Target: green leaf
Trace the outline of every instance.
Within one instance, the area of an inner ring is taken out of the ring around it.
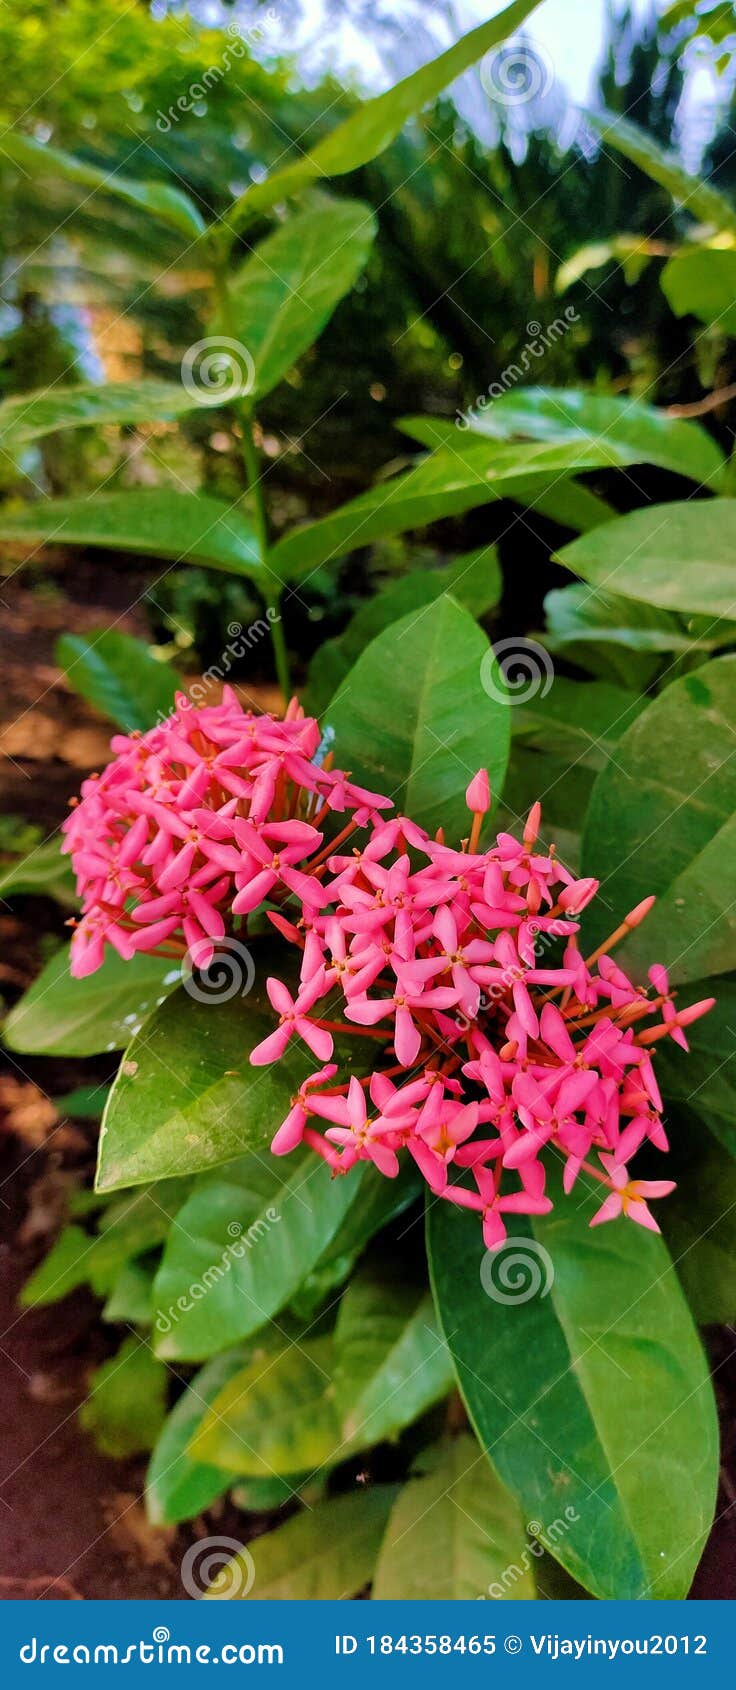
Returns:
[[[319,521],[293,529],[269,552],[269,565],[280,579],[299,581],[323,564],[380,539],[420,527],[500,498],[507,498],[542,507],[545,495],[557,490],[560,477],[580,471],[611,467],[611,448],[599,441],[557,445],[529,442],[508,445],[462,433],[453,429],[453,443],[432,453],[407,472],[368,490]]]
[[[733,726],[736,715],[736,656],[720,657],[668,686],[636,720],[617,746],[615,759],[597,776],[584,826],[582,870],[603,880],[602,896],[586,914],[584,930],[597,944],[645,896],[656,893],[658,901],[644,923],[632,932],[621,949],[622,961],[643,979],[652,960],[663,962],[676,982],[729,971],[736,963],[736,767]]]
[[[107,170],[94,166],[19,132],[6,130],[3,136],[3,150],[5,155],[27,172],[52,179],[58,177],[88,189],[93,194],[98,191],[124,201],[163,221],[188,237],[190,241],[197,238],[204,230],[204,222],[196,206],[187,194],[167,184],[135,181],[121,174],[115,169]],[[80,203],[85,206],[91,196],[87,193]]]
[[[666,412],[632,398],[597,394],[586,390],[532,387],[510,390],[488,404],[485,410],[472,412],[469,431],[459,431],[457,424],[434,418],[407,418],[402,425],[415,438],[432,447],[444,446],[473,434],[498,441],[529,440],[552,446],[599,446],[610,468],[637,463],[651,463],[710,486],[720,477],[725,460],[718,446],[699,424],[668,416]]]
[[[341,299],[351,288],[368,259],[378,226],[370,209],[358,201],[337,200],[328,207],[297,214],[261,243],[231,280],[229,291],[228,322],[253,361],[253,372],[247,395],[250,403],[270,392],[320,334]]]
[[[502,576],[495,546],[490,545],[456,558],[451,566],[440,570],[416,569],[365,601],[339,637],[322,645],[313,658],[309,674],[308,709],[320,715],[360,654],[373,639],[392,623],[432,602],[446,591],[476,617],[481,617],[499,601],[502,589]]]
[[[102,1311],[102,1319],[111,1324],[119,1323],[144,1328],[151,1327],[152,1305],[153,1268],[137,1261],[127,1261],[120,1268],[112,1284],[110,1293]]]
[[[352,1597],[369,1581],[388,1516],[396,1494],[396,1486],[382,1484],[360,1492],[332,1498],[296,1516],[274,1530],[252,1541],[246,1555],[237,1557],[223,1569],[206,1594],[205,1599],[246,1599],[251,1595],[258,1600],[333,1600]]]
[[[283,1159],[272,1157],[267,1149],[270,1132],[252,1122],[249,1134],[241,1115],[243,1143],[256,1141],[260,1148],[200,1180],[171,1227],[155,1284],[157,1352],[168,1358],[199,1360],[256,1332],[287,1303],[306,1274],[322,1256],[360,1190],[361,1167],[343,1179],[332,1179],[325,1165],[306,1150]],[[309,1464],[296,1461],[287,1472]]]
[[[692,314],[708,325],[727,335],[736,335],[736,250],[699,246],[683,249],[669,260],[661,274],[661,287],[676,317]]]
[[[140,492],[100,492],[88,497],[39,500],[13,515],[6,509],[0,510],[0,538],[55,544],[93,545],[119,552],[128,551],[216,568],[235,575],[251,578],[267,590],[268,576],[261,562],[254,528],[238,508],[206,495],[187,493],[171,489],[153,489]]]
[[[662,609],[684,613],[701,612],[712,618],[733,617],[736,610],[736,568],[733,561],[736,542],[736,499],[716,499],[705,501],[685,501],[644,508],[619,518],[570,543],[557,554],[559,562],[591,584]]]
[[[291,1098],[315,1064],[309,1052],[294,1041],[278,1064],[251,1067],[248,1054],[275,1026],[275,1017],[265,993],[265,977],[275,972],[282,976],[285,959],[268,946],[254,944],[252,954],[235,940],[220,945],[213,977],[224,989],[223,995],[196,999],[186,989],[173,994],[149,1019],[130,1045],[105,1109],[96,1183],[104,1191],[177,1174],[199,1172],[252,1150],[264,1155],[270,1167],[269,1141],[289,1110]],[[346,1064],[361,1046],[355,1041],[338,1041]],[[248,988],[251,967],[257,978],[246,996],[227,996],[231,986]]]
[[[534,1599],[536,1594],[531,1570],[532,1554],[526,1545],[523,1522],[516,1502],[490,1469],[475,1439],[465,1433],[423,1455],[417,1476],[411,1478],[397,1496],[381,1546],[373,1582],[373,1600],[475,1600],[486,1598]]]
[[[673,1261],[695,1319],[701,1325],[716,1324],[731,1325],[736,1317],[736,1162],[696,1124],[690,1127],[679,1113],[675,1119],[668,1113],[671,1144],[676,1158],[677,1189],[661,1207],[661,1223]]]
[[[380,155],[398,135],[409,118],[434,99],[470,66],[520,28],[540,0],[515,0],[505,10],[460,38],[453,46],[385,92],[366,103],[314,147],[248,189],[233,203],[226,220],[232,229],[237,229],[249,218],[298,193],[316,180],[352,172]]]
[[[326,713],[326,726],[333,731],[337,765],[351,770],[354,779],[391,796],[398,807],[431,833],[442,824],[448,843],[467,834],[469,817],[464,796],[469,779],[481,767],[487,768],[495,793],[501,788],[508,756],[511,720],[505,686],[486,637],[468,613],[446,594],[426,607],[391,625],[361,654]]]
[[[145,731],[173,711],[177,681],[171,669],[153,657],[148,647],[141,641],[114,629],[88,630],[85,635],[62,635],[55,648],[55,661],[65,672],[69,687],[129,733],[138,730]]]
[[[364,1169],[358,1194],[326,1251],[310,1274],[304,1278],[289,1306],[297,1317],[309,1322],[332,1291],[344,1283],[358,1258],[372,1237],[400,1216],[420,1195],[423,1183],[411,1158],[405,1158],[396,1179],[387,1180],[374,1166],[367,1165]]]
[[[665,658],[672,652],[678,664],[695,667],[721,646],[732,642],[736,633],[736,623],[714,623],[712,618],[686,619],[674,613],[599,589],[592,591],[587,584],[575,583],[548,593],[544,601],[547,625],[543,641],[549,650],[607,680],[642,694],[663,669],[675,678]]]
[[[147,1344],[134,1337],[128,1337],[115,1355],[94,1372],[90,1395],[79,1410],[81,1426],[93,1436],[98,1449],[104,1454],[117,1459],[123,1459],[151,1448],[157,1439],[166,1411],[167,1370],[153,1356]]]
[[[322,1336],[286,1343],[275,1357],[270,1349],[256,1355],[218,1394],[190,1445],[190,1454],[196,1459],[253,1477],[284,1475],[333,1465],[347,1453],[341,1442],[339,1418],[332,1375],[333,1352],[332,1337]]]
[[[710,184],[688,174],[674,155],[661,148],[652,137],[627,120],[610,112],[596,113],[588,111],[586,117],[603,142],[628,159],[672,195],[673,199],[696,219],[731,233],[736,233],[736,208]]]
[[[713,981],[700,981],[678,992],[678,1005],[687,1005],[711,994],[713,988],[717,995],[714,1007],[686,1032],[690,1049],[687,1055],[667,1039],[657,1049],[657,1070],[661,1087],[665,1096],[694,1111],[731,1155],[736,1158],[736,978],[721,977]]]
[[[143,424],[176,418],[196,408],[196,401],[183,384],[143,379],[139,381],[100,384],[95,386],[53,387],[19,395],[5,400],[0,406],[0,438],[7,449],[20,448],[37,439],[61,429],[112,424]]]
[[[354,1276],[340,1304],[334,1338],[334,1384],[336,1404],[341,1418],[340,1437],[348,1446],[363,1447],[394,1436],[450,1391],[453,1379],[452,1366],[444,1339],[439,1332],[430,1295],[423,1289],[381,1275],[369,1264]]]
[[[66,1225],[49,1252],[23,1287],[19,1299],[23,1307],[45,1306],[59,1301],[80,1285],[88,1282],[88,1261],[94,1242],[83,1229],[75,1225]]]
[[[188,1184],[181,1179],[158,1183],[149,1189],[136,1192],[102,1211],[97,1235],[90,1235],[75,1225],[65,1227],[51,1250],[24,1286],[20,1297],[24,1306],[43,1306],[57,1302],[80,1284],[89,1284],[97,1295],[106,1296],[112,1291],[122,1268],[160,1245],[165,1239],[175,1212],[187,1196]]]
[[[485,1293],[480,1276],[482,1249],[477,1218],[447,1201],[428,1206],[428,1237],[433,1288],[462,1391],[480,1443],[503,1480],[516,1495],[526,1518],[539,1523],[538,1540],[584,1585],[601,1599],[684,1598],[712,1521],[718,1473],[718,1431],[709,1372],[667,1249],[660,1237],[622,1219],[592,1233],[587,1224],[600,1203],[600,1189],[564,1198],[556,1174],[552,1182],[555,1212],[532,1222],[514,1217],[514,1243],[508,1254],[506,1286],[501,1298]]]
[[[15,895],[32,894],[52,897],[65,908],[74,907],[77,903],[75,880],[68,857],[61,855],[59,837],[54,835],[8,866],[0,867],[0,899],[4,900]]]
[[[87,1056],[123,1048],[151,1010],[164,999],[168,991],[181,980],[181,971],[167,960],[139,953],[127,963],[111,950],[97,973],[75,981],[69,973],[69,947],[63,947],[46,965],[29,990],[14,1007],[4,1025],[3,1038],[11,1050],[27,1054]]]
[[[146,1506],[149,1519],[155,1525],[171,1525],[195,1517],[214,1502],[231,1484],[233,1477],[221,1468],[198,1462],[188,1454],[188,1447],[209,1408],[232,1377],[242,1369],[247,1352],[242,1346],[217,1356],[198,1372],[179,1398],[163,1425],[152,1453],[146,1479]]]

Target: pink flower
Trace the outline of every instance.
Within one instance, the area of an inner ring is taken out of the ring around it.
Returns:
[[[272,1005],[279,1015],[278,1028],[252,1050],[250,1057],[251,1064],[258,1066],[265,1065],[281,1057],[294,1033],[300,1036],[319,1061],[326,1062],[333,1053],[332,1035],[309,1020],[306,1015],[322,992],[322,979],[315,975],[294,999],[284,984],[271,976],[265,985]]]
[[[609,1175],[613,1189],[591,1221],[591,1226],[596,1226],[613,1219],[622,1214],[648,1229],[658,1233],[660,1229],[644,1199],[663,1197],[675,1190],[675,1182],[666,1180],[630,1180],[627,1168],[610,1156],[601,1154],[600,1160]]]

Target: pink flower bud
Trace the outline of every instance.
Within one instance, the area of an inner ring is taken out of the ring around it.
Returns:
[[[490,809],[491,797],[488,773],[485,769],[480,769],[470,782],[466,790],[466,802],[469,809],[475,814],[485,814]]]

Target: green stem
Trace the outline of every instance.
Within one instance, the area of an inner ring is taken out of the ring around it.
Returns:
[[[268,553],[268,526],[266,509],[261,484],[259,459],[253,435],[252,420],[247,410],[241,410],[240,417],[243,432],[242,451],[249,489],[252,498],[260,552],[265,567]],[[281,617],[281,596],[274,577],[273,606],[277,614],[269,619],[277,678],[286,703],[291,696],[291,685],[288,655],[285,642]]]

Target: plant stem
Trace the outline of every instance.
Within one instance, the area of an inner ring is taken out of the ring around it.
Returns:
[[[267,515],[260,480],[260,467],[253,434],[251,415],[244,409],[239,413],[243,432],[242,451],[249,489],[253,502],[260,554],[265,568],[268,550],[268,530]],[[277,678],[285,701],[288,702],[291,692],[291,686],[288,655],[284,638],[280,611],[281,595],[273,577],[275,617],[269,619]]]

